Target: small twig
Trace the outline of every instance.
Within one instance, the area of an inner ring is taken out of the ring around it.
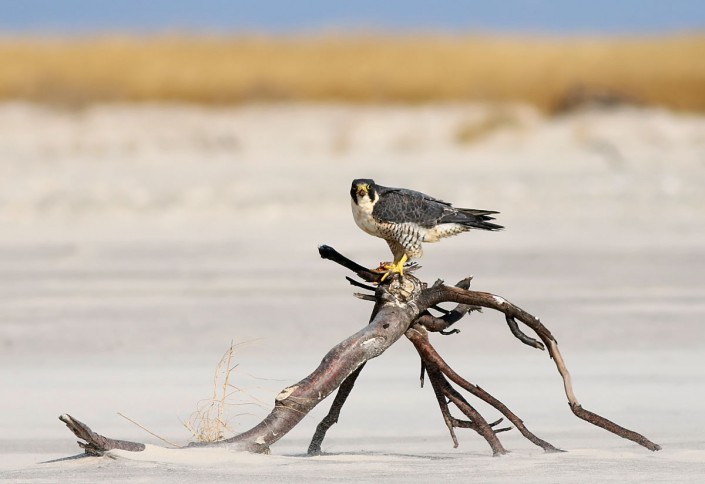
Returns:
[[[429,307],[443,313],[443,316],[437,317],[428,312],[428,310],[423,312],[415,322],[422,325],[428,330],[434,332],[439,332],[445,335],[456,334],[460,330],[446,331],[450,326],[454,324],[468,314],[474,311],[481,311],[481,307],[476,305],[459,304],[452,310],[447,310],[435,304]],[[462,289],[468,289],[473,276],[471,276],[458,282],[455,286]],[[437,289],[443,285],[440,279],[431,287]]]
[[[366,284],[360,283],[361,282],[355,280],[348,276],[345,276],[345,278],[351,285],[368,290],[374,292],[376,291],[376,288],[372,286]]]
[[[513,429],[513,428],[514,427],[510,426],[509,427],[505,427],[497,429],[494,429],[495,433],[497,433],[509,431]],[[489,424],[493,428],[502,422],[503,422],[504,418],[500,417],[499,419]]]
[[[436,311],[440,312],[444,315],[447,315],[452,312],[437,305],[435,305],[428,309],[432,309]]]
[[[451,420],[452,424],[455,428],[463,428],[476,429],[477,426],[471,421],[467,420],[462,420],[451,416]],[[492,431],[496,434],[509,431],[513,429],[513,427],[509,427],[495,428],[494,427],[504,419],[499,418],[497,421],[487,424],[494,429]]]
[[[520,330],[517,323],[515,319],[509,315],[505,315],[506,320],[511,331],[515,337],[525,344],[541,350],[545,350],[545,346],[540,342],[535,339],[530,337],[524,333]]]
[[[433,284],[431,287],[431,289],[439,288],[440,287],[444,285],[444,281],[441,279],[437,279]]]
[[[176,448],[182,447],[162,437],[151,431],[134,420],[126,416],[120,412],[117,412],[118,415],[132,423],[137,426],[151,435],[168,444]]]

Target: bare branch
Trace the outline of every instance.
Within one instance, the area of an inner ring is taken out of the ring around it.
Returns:
[[[348,276],[344,277],[351,285],[368,290],[375,293],[376,287],[361,283],[355,280]]]
[[[444,314],[440,317],[433,316],[428,310],[423,312],[415,322],[423,326],[428,330],[432,332],[439,332],[445,335],[456,334],[460,330],[445,331],[451,326],[468,314],[474,311],[480,311],[481,307],[474,305],[459,304],[452,310],[447,310],[436,305],[429,307]],[[456,287],[464,289],[469,288],[472,277],[469,277],[457,282]],[[431,290],[438,288],[442,286],[442,282],[439,280],[432,286]]]
[[[564,361],[555,341],[551,341],[548,346],[549,352],[553,358],[559,372],[563,378],[565,390],[568,397],[571,410],[576,416],[586,421],[624,438],[631,440],[640,445],[650,450],[655,451],[661,450],[661,446],[651,441],[644,436],[634,431],[625,428],[595,413],[583,408],[573,393],[571,379]]]
[[[374,312],[375,316],[370,324],[331,349],[314,372],[303,380],[282,390],[276,398],[274,409],[261,423],[240,435],[208,445],[234,445],[241,449],[259,453],[268,453],[270,445],[277,441],[297,425],[306,414],[336,389],[357,369],[365,362],[381,354],[402,336],[411,323],[419,315],[419,310],[415,302],[421,293],[422,283],[412,276],[393,277],[391,281],[377,287],[377,302]]]
[[[320,245],[318,248],[320,256],[324,259],[330,260],[352,271],[362,279],[368,282],[378,282],[381,280],[383,273],[370,270],[358,264],[342,255],[333,248],[326,245]]]
[[[440,372],[462,388],[482,400],[491,405],[503,414],[508,420],[514,424],[524,437],[536,445],[549,452],[561,451],[549,443],[539,438],[528,430],[524,425],[522,420],[513,413],[502,403],[480,387],[469,382],[456,373],[442,358],[431,344],[428,338],[428,333],[421,327],[416,324],[406,332],[407,338],[413,343],[425,365],[434,364]]]
[[[85,443],[79,441],[78,445],[85,450],[87,454],[99,456],[104,454],[107,450],[118,449],[135,452],[144,451],[145,445],[141,443],[119,440],[108,438],[94,432],[85,424],[67,414],[64,414],[58,417],[77,437],[85,441]]]
[[[562,378],[566,395],[573,413],[580,418],[652,450],[660,450],[659,446],[643,436],[583,408],[575,397],[569,373],[553,335],[538,319],[501,297],[488,293],[468,290],[471,277],[460,281],[456,287],[446,286],[439,280],[429,287],[408,273],[404,276],[394,274],[382,283],[382,272],[370,270],[346,258],[330,247],[323,245],[318,248],[322,258],[331,260],[355,272],[360,278],[379,285],[375,288],[347,279],[357,286],[376,291],[374,295],[358,295],[375,303],[369,325],[332,348],[313,372],[301,381],[282,390],[276,398],[274,408],[264,420],[250,430],[226,440],[203,444],[193,443],[189,446],[230,445],[243,450],[264,453],[296,425],[321,401],[338,388],[338,394],[329,413],[318,427],[309,447],[309,454],[321,453],[321,445],[327,431],[338,419],[341,410],[366,362],[378,356],[405,334],[416,348],[421,358],[421,384],[426,374],[431,382],[444,420],[457,447],[456,428],[471,428],[484,437],[495,455],[507,453],[496,434],[509,428],[494,429],[502,419],[489,424],[451,383],[490,404],[504,415],[530,441],[548,451],[559,450],[529,432],[520,419],[498,400],[481,388],[458,375],[439,355],[428,340],[428,330],[448,334],[458,331],[447,329],[469,312],[484,307],[503,313],[512,333],[523,343],[539,348],[545,345]],[[89,454],[99,455],[110,449],[144,451],[144,444],[107,438],[92,431],[88,426],[68,415],[61,415],[61,419],[75,435],[85,441],[78,444]],[[535,332],[544,345],[520,331],[517,322],[521,322]],[[467,420],[455,418],[450,413],[450,402],[466,416]],[[449,311],[436,306],[445,302],[456,302],[458,307]],[[437,318],[428,311],[435,308],[444,314]]]
[[[335,397],[328,414],[324,418],[317,427],[308,449],[308,455],[318,455],[322,454],[321,445],[325,437],[327,432],[332,426],[338,422],[338,419],[343,406],[351,392],[357,379],[366,364],[364,363],[359,367],[350,375],[346,378],[340,386],[338,392]]]
[[[493,455],[502,455],[507,453],[489,423],[469,404],[465,398],[450,385],[445,378],[439,380],[444,392],[451,402],[473,422],[473,429],[481,435],[488,443],[493,451]]]
[[[525,344],[541,350],[545,350],[545,346],[540,342],[530,337],[525,334],[520,330],[516,321],[514,318],[508,315],[505,315],[506,320],[511,331],[515,337]]]
[[[573,390],[571,378],[562,356],[558,349],[557,342],[549,330],[535,317],[501,297],[485,292],[472,291],[446,286],[439,286],[430,291],[426,291],[421,295],[428,298],[423,303],[431,305],[443,302],[453,302],[476,305],[497,310],[514,319],[518,320],[535,331],[546,346],[563,380],[565,392],[571,409],[576,416],[593,424],[654,451],[660,450],[661,447],[640,434],[620,426],[609,420],[583,408],[578,401]]]

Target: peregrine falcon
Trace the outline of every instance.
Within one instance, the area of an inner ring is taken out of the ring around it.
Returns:
[[[403,276],[404,265],[409,259],[422,257],[422,242],[436,242],[443,238],[451,236],[473,229],[478,229],[494,231],[504,228],[488,221],[495,219],[489,215],[499,213],[494,211],[459,208],[455,208],[451,204],[434,198],[419,192],[401,188],[386,187],[376,184],[372,179],[354,179],[350,191],[353,216],[357,225],[369,234],[385,239],[394,255],[393,264],[384,264],[380,267],[386,270],[383,280],[390,274],[396,272]]]

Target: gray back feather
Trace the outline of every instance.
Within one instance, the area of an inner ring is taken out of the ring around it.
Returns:
[[[488,230],[497,230],[503,227],[488,222],[494,218],[489,216],[498,212],[483,210],[454,208],[451,204],[416,191],[405,189],[384,187],[377,184],[376,188],[380,197],[373,209],[372,214],[374,218],[381,222],[406,223],[414,223],[426,228],[430,228],[442,223],[458,223],[470,227]]]

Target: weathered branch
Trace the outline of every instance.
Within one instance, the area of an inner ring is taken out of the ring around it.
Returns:
[[[346,378],[340,386],[332,404],[328,414],[324,418],[318,425],[307,450],[308,455],[319,455],[322,453],[321,446],[327,432],[333,425],[337,423],[341,411],[348,397],[352,391],[355,383],[366,363],[364,363],[359,367],[350,375]]]
[[[308,449],[308,455],[320,455],[322,443],[328,430],[337,423],[341,410],[350,394],[362,368],[361,366],[342,383],[328,413],[317,427]],[[437,306],[432,309],[445,313],[440,317],[434,317],[427,309],[416,318],[415,322],[430,326],[435,331],[443,333],[445,329],[459,320],[469,312],[480,308],[473,306],[459,304],[454,310],[446,310]],[[327,246],[322,246],[331,259],[355,271],[359,267]],[[374,288],[360,283],[346,276],[347,280],[354,286],[374,290]],[[472,278],[470,277],[459,282],[456,287],[468,288]],[[464,421],[454,419],[448,414],[448,421],[454,422],[459,426],[468,428]],[[423,382],[425,367],[422,360],[422,367],[420,379],[423,387]],[[368,299],[366,295],[354,294],[357,298]],[[457,440],[451,427],[451,434],[457,447]],[[378,308],[375,308],[371,316],[374,317]],[[477,428],[476,425],[469,428]],[[447,417],[444,412],[444,419]]]
[[[423,363],[431,383],[445,422],[454,443],[454,447],[458,447],[458,440],[453,428],[461,426],[473,429],[485,439],[490,446],[494,455],[501,455],[507,452],[502,445],[491,426],[467,401],[464,397],[451,386],[445,378],[436,362],[422,357]],[[460,421],[451,416],[448,404],[449,399],[458,409],[470,419],[469,421]],[[414,337],[408,334],[417,331],[410,328],[407,332],[407,337],[413,341]]]
[[[328,413],[318,425],[307,450],[308,455],[318,455],[322,454],[321,445],[328,431],[333,425],[337,423],[342,409],[366,363],[364,363],[344,380],[340,386]],[[346,279],[352,285],[376,292],[375,288],[358,282],[346,275]],[[376,303],[370,317],[370,322],[373,321],[381,307],[375,296],[372,296]],[[356,293],[355,296],[361,299],[369,299],[365,295]],[[322,246],[318,248],[320,252],[322,247],[328,246]]]
[[[401,278],[395,277],[390,283],[379,286],[376,293],[379,308],[374,318],[367,326],[337,345],[325,356],[317,369],[310,375],[299,382],[286,388],[277,396],[274,409],[262,422],[253,428],[232,438],[208,445],[233,445],[241,449],[259,453],[268,452],[269,446],[286,434],[312,409],[321,401],[338,388],[354,371],[367,361],[379,355],[400,338],[419,313],[416,303],[422,288],[420,281],[412,276]]]
[[[445,422],[457,447],[455,428],[472,428],[485,438],[495,455],[506,452],[495,433],[508,429],[493,429],[499,422],[488,423],[450,382],[495,407],[530,441],[548,451],[559,450],[528,431],[521,420],[503,404],[484,390],[461,377],[443,360],[430,343],[427,331],[449,334],[458,330],[447,330],[470,311],[488,308],[502,312],[514,336],[524,343],[541,349],[545,345],[561,376],[571,409],[576,416],[652,450],[660,450],[659,446],[643,436],[583,408],[576,399],[568,371],[553,335],[538,319],[502,298],[489,293],[468,290],[470,278],[463,280],[455,287],[446,286],[440,280],[428,287],[408,273],[402,277],[395,274],[382,283],[382,272],[367,269],[346,258],[328,246],[319,246],[321,257],[331,260],[351,270],[365,281],[379,284],[376,288],[358,283],[353,284],[369,290],[375,289],[375,296],[363,295],[365,299],[374,299],[375,305],[368,325],[331,349],[314,372],[299,382],[282,390],[276,398],[274,408],[263,421],[248,431],[228,439],[213,443],[190,445],[228,445],[239,449],[262,453],[299,423],[316,405],[339,387],[339,392],[328,415],[319,426],[309,448],[311,454],[320,453],[321,445],[327,431],[337,420],[342,408],[366,362],[380,355],[404,334],[415,346],[421,358],[423,379],[424,369],[429,376]],[[139,451],[144,450],[144,444],[110,439],[94,432],[86,425],[68,415],[63,415],[59,418],[80,438],[87,442],[78,444],[88,453],[98,455],[112,449]],[[517,320],[536,332],[543,344],[519,331]],[[469,420],[457,419],[450,414],[449,402],[462,412]],[[441,309],[438,304],[454,302],[459,305],[453,310]],[[433,316],[429,310],[438,309],[442,316]]]
[[[514,318],[508,315],[505,315],[505,318],[511,331],[515,337],[525,344],[541,350],[545,350],[545,346],[540,342],[532,338],[525,334],[520,330],[516,321]]]
[[[480,387],[469,382],[456,373],[441,357],[432,346],[428,338],[427,332],[420,325],[415,324],[406,332],[406,336],[414,345],[423,361],[425,366],[434,365],[445,376],[465,390],[491,405],[503,414],[510,422],[514,424],[524,437],[536,445],[549,452],[561,451],[549,443],[537,437],[526,428],[522,420],[513,413],[501,402]],[[454,443],[457,442],[454,437]]]
[[[466,315],[473,311],[481,311],[481,307],[473,305],[459,304],[452,310],[446,310],[436,305],[429,308],[445,313],[439,317],[434,316],[427,310],[422,312],[415,322],[422,325],[429,331],[434,332],[438,332],[445,335],[458,333],[458,330],[447,331],[449,327],[456,323]],[[471,276],[458,282],[455,287],[465,289],[469,289],[472,278]],[[436,287],[442,281],[437,281],[436,285],[433,286],[432,289]]]
[[[549,330],[535,317],[501,297],[488,293],[468,290],[446,286],[440,286],[424,292],[421,296],[428,298],[423,304],[437,304],[443,302],[452,302],[475,305],[490,308],[504,313],[507,318],[516,319],[533,329],[546,346],[563,380],[565,392],[571,409],[576,416],[606,430],[626,439],[631,440],[653,451],[661,450],[661,447],[640,434],[625,428],[601,416],[583,408],[578,401],[573,390],[571,378],[555,339]]]
[[[383,275],[383,273],[374,271],[358,264],[344,256],[331,247],[326,245],[321,245],[318,247],[320,258],[330,260],[345,267],[353,272],[362,279],[368,282],[380,282]]]
[[[141,443],[119,440],[108,438],[94,432],[85,424],[67,414],[63,414],[59,418],[77,437],[85,441],[85,443],[79,441],[78,444],[87,454],[99,456],[109,450],[118,449],[136,452],[145,450],[145,445]]]

